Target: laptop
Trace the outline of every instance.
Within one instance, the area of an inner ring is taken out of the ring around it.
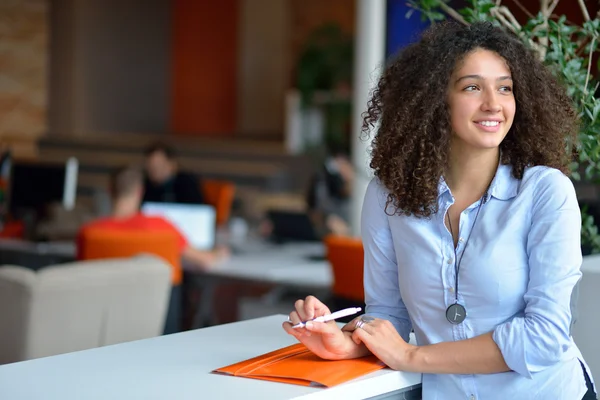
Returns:
[[[192,204],[169,203],[147,202],[142,205],[141,210],[143,214],[151,216],[161,216],[169,221],[180,230],[183,235],[188,241],[192,247],[202,250],[208,250],[213,248],[215,244],[216,228],[216,212],[214,207],[208,205]]]
[[[311,220],[307,214],[303,212],[295,212],[271,210],[267,212],[267,217],[271,222],[273,229],[271,235],[272,239],[277,242],[296,241],[320,241],[321,239],[315,230]]]

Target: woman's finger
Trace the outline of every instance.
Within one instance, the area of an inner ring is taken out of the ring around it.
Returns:
[[[355,331],[357,330],[361,330],[369,334],[369,335],[373,335],[377,329],[377,325],[372,322],[365,322],[364,320],[360,320],[356,325],[356,327]]]
[[[328,307],[320,301],[320,300],[313,296],[307,296],[304,302],[304,309],[307,320],[312,319],[319,316],[326,315],[331,313]]]
[[[352,332],[356,329],[356,325],[361,318],[360,316],[355,318],[345,325],[343,326],[342,331],[351,332]]]
[[[288,317],[292,325],[295,325],[301,322],[303,322],[302,321],[299,315],[296,311],[294,311],[289,314],[289,317]]]
[[[293,326],[301,322],[303,322],[299,315],[296,311],[294,311],[289,314],[289,320],[288,322],[284,322],[284,330],[286,325],[289,325],[290,330],[291,329],[288,333],[292,334],[292,332],[294,336],[298,338],[302,336],[310,336],[310,332],[308,331],[303,327],[297,328],[293,328]],[[288,331],[287,328],[286,331]]]
[[[367,333],[360,329],[355,329],[352,334],[352,340],[358,345],[362,343],[367,344],[364,340],[368,335]]]
[[[321,322],[315,322],[311,321],[306,323],[306,331],[312,332],[319,333],[323,335],[333,336],[340,333],[340,328],[336,324],[332,324]]]
[[[300,319],[300,323],[312,318],[306,315],[305,306],[305,301],[301,299],[300,299],[295,302],[294,306],[297,313]]]
[[[284,322],[282,325],[284,330],[289,334],[295,337],[295,338],[300,339],[300,338],[305,335],[301,332],[306,330],[302,328],[300,329],[294,328],[291,326],[293,325],[288,322]]]
[[[305,336],[311,336],[311,333],[305,327],[301,327],[295,328],[293,327],[299,322],[294,322],[298,319],[297,315],[292,322],[287,321],[283,323],[283,327],[286,332],[298,338]]]

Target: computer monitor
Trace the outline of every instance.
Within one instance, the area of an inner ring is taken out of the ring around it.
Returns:
[[[271,222],[273,230],[272,228],[271,238],[276,242],[301,241],[320,241],[321,239],[317,233],[307,213],[303,212],[282,211],[276,210],[269,210],[266,215]]]
[[[142,205],[141,211],[144,215],[155,215],[162,216],[176,226],[192,246],[197,249],[206,250],[212,249],[215,245],[216,227],[216,212],[214,207],[208,205],[169,203],[147,202]]]
[[[10,214],[17,218],[21,218],[25,215],[33,212],[36,219],[43,217],[48,206],[53,203],[61,203],[65,209],[69,210],[74,207],[77,187],[78,165],[77,159],[71,158],[64,163],[46,163],[23,161],[12,161],[10,168],[10,173],[8,194],[9,210]]]

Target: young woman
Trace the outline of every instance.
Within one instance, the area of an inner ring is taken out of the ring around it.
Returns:
[[[306,328],[292,329],[292,324],[331,312],[315,297],[297,301],[284,329],[324,359],[354,358],[373,353],[393,369],[423,373],[423,399],[596,399],[587,368],[570,334],[570,299],[573,287],[581,276],[580,212],[572,182],[565,176],[570,156],[566,146],[577,134],[576,117],[566,92],[519,39],[485,22],[467,27],[449,22],[431,27],[419,42],[404,49],[385,71],[369,103],[363,126],[366,133],[377,121],[381,124],[374,138],[371,164],[376,176],[367,189],[362,216],[362,237],[365,253],[364,276],[366,315],[339,329],[335,323],[308,323]],[[411,330],[415,332],[418,346],[407,344]]]

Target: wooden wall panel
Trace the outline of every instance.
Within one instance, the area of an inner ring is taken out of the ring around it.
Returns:
[[[48,50],[49,46],[48,27],[49,0],[14,0],[12,1],[0,1],[0,78],[0,147],[3,142],[8,143],[16,154],[34,155],[36,139],[47,132],[47,102]]]
[[[233,135],[236,125],[236,90],[237,56],[238,0],[201,1],[195,0],[173,0],[172,19],[172,66],[171,133],[182,135],[213,136]]]

